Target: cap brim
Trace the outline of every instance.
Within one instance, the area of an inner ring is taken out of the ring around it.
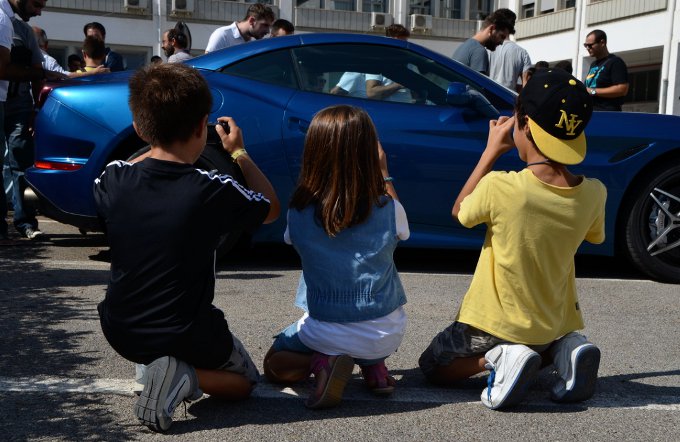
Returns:
[[[528,118],[529,125],[533,139],[537,147],[545,156],[554,161],[562,164],[571,165],[579,164],[584,160],[586,153],[586,138],[583,131],[578,137],[571,140],[565,140],[554,137],[544,130],[535,122],[530,118]]]

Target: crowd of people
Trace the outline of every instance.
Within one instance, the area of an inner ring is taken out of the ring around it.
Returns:
[[[484,74],[508,88],[519,92],[531,76],[537,70],[550,68],[549,62],[541,61],[532,66],[531,59],[527,51],[509,38],[515,31],[516,14],[509,9],[501,8],[488,15],[483,22],[481,29],[456,49],[452,58],[479,72]],[[607,48],[607,36],[604,31],[597,29],[587,34],[584,46],[594,59],[584,80],[589,92],[593,97],[595,110],[620,111],[629,87],[627,67],[621,58],[609,52]],[[556,63],[552,68],[562,69],[571,74],[573,70],[572,63],[566,59]]]
[[[584,85],[564,68],[537,68],[531,75],[527,53],[511,44],[491,63],[486,49],[493,52],[514,32],[514,12],[499,9],[488,17],[478,32],[457,50],[453,57],[484,73],[523,83],[512,115],[490,120],[486,148],[451,207],[451,216],[467,228],[486,224],[486,237],[474,276],[453,323],[425,344],[417,364],[431,383],[446,386],[488,370],[488,386],[481,392],[481,402],[490,409],[504,409],[523,401],[541,366],[552,364],[557,372],[551,388],[551,399],[559,403],[585,401],[594,394],[601,350],[578,332],[584,326],[575,286],[574,255],[581,242],[603,242],[606,189],[598,180],[572,174],[567,166],[582,163],[586,154],[585,129],[595,108],[621,91],[618,59],[606,50],[606,34],[594,31],[587,36],[586,47],[595,59]],[[119,355],[138,365],[143,388],[133,410],[139,421],[157,431],[168,430],[179,403],[201,399],[203,393],[232,401],[249,397],[261,373],[241,342],[231,332],[223,312],[213,305],[215,282],[215,249],[223,235],[276,221],[282,209],[275,189],[248,153],[243,134],[234,118],[220,116],[216,126],[207,126],[213,99],[205,79],[186,63],[173,64],[189,57],[187,36],[169,29],[163,36],[163,49],[170,63],[152,63],[129,77],[129,103],[136,133],[150,145],[150,152],[131,161],[113,161],[94,183],[94,197],[111,249],[111,275],[105,299],[97,306],[103,335]],[[401,205],[376,128],[368,114],[357,106],[339,105],[320,110],[313,118],[305,136],[301,172],[286,214],[285,242],[293,246],[301,258],[302,270],[295,300],[303,315],[275,337],[262,365],[268,381],[284,384],[300,383],[313,374],[315,386],[304,404],[312,410],[338,406],[355,364],[359,366],[367,389],[379,396],[390,396],[398,385],[384,362],[402,344],[408,320],[404,307],[408,299],[392,257],[397,243],[410,237],[406,207]],[[0,0],[0,79],[1,115],[9,152],[9,179],[18,180],[30,161],[31,83],[122,69],[122,57],[105,46],[106,29],[95,21],[84,26],[83,61],[74,60],[74,70],[49,70],[52,62],[42,55],[49,45],[44,30],[27,26],[28,18],[40,14],[44,1]],[[243,20],[215,30],[205,52],[294,30],[284,22],[276,23],[270,8],[255,3]],[[203,151],[208,130],[216,130],[225,151],[242,171],[243,181],[192,166]],[[379,76],[362,76],[352,82],[367,95],[399,96],[401,87]],[[14,226],[27,238],[39,237],[38,223],[13,192]],[[515,148],[526,167],[518,172],[493,171],[497,159]],[[388,37],[408,39],[408,31],[402,26],[388,27]],[[516,59],[516,67],[502,65]],[[14,181],[17,192],[25,184]]]

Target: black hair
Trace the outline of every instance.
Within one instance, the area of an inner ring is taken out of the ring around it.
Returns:
[[[290,21],[283,19],[276,19],[272,24],[271,29],[271,33],[273,34],[279,29],[283,29],[286,33],[287,34],[293,34],[295,30],[294,26]]]
[[[91,22],[89,23],[88,23],[84,26],[83,31],[84,35],[87,36],[87,33],[88,29],[95,29],[99,30],[103,37],[105,38],[106,34],[106,32],[105,28],[101,23],[97,22]]]

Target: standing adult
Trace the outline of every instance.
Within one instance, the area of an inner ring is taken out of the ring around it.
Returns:
[[[507,40],[498,48],[489,54],[489,77],[498,83],[512,90],[519,92],[529,78],[529,71],[532,65],[530,57],[526,50],[513,41]]]
[[[9,56],[10,64],[2,79],[9,80],[4,116],[4,133],[7,144],[4,172],[6,184],[11,184],[7,197],[12,201],[14,212],[13,220],[14,226],[20,235],[29,239],[35,239],[42,235],[33,209],[24,204],[23,195],[26,185],[23,172],[34,163],[33,139],[30,130],[34,105],[33,98],[41,89],[43,80],[64,78],[63,74],[43,69],[41,52],[32,29],[27,23],[32,17],[40,15],[46,0],[2,0],[3,8],[10,20],[13,32],[12,47]]]
[[[168,63],[177,63],[193,58],[187,48],[187,36],[173,28],[168,30],[163,34],[162,43],[162,47],[167,59]]]
[[[293,35],[295,30],[293,23],[287,20],[283,19],[278,19],[273,22],[271,29],[271,37],[277,37],[289,35]]]
[[[249,7],[243,20],[230,25],[218,28],[211,35],[206,49],[206,53],[216,51],[228,47],[248,42],[254,39],[259,40],[269,33],[271,26],[275,19],[274,13],[270,7],[259,3],[255,3]]]
[[[13,12],[7,0],[0,0],[0,78],[5,78],[6,72],[10,64],[13,31],[10,17]],[[0,190],[0,244],[5,244],[8,240],[8,226],[6,221],[7,213],[7,203],[3,184]],[[0,121],[4,121],[4,104],[6,99],[8,87],[8,81],[4,80],[0,80]],[[4,133],[4,126],[0,123],[0,178],[2,175],[2,171],[4,167],[4,159],[6,148],[6,143]]]
[[[627,94],[629,87],[627,66],[623,60],[617,56],[609,53],[607,46],[607,37],[604,31],[597,29],[590,32],[587,36],[584,45],[590,56],[595,58],[591,65],[584,82],[593,99],[594,110],[607,111],[622,111],[622,105]]]
[[[489,73],[489,57],[486,50],[493,51],[504,42],[510,34],[514,33],[514,22],[509,20],[505,10],[497,10],[487,16],[483,22],[482,27],[474,36],[467,40],[457,48],[452,57],[455,60],[460,62],[473,69],[486,75]]]
[[[105,47],[106,54],[105,52],[104,66],[110,69],[112,72],[125,70],[125,67],[123,57],[119,54],[111,50],[110,47]],[[103,25],[97,22],[91,22],[84,26],[83,30],[85,37],[92,36],[99,38],[103,42],[105,43],[106,31]]]
[[[102,65],[89,70],[87,73],[77,70],[71,71],[66,70],[51,56],[47,52],[49,42],[45,30],[37,26],[33,26],[32,28],[43,57],[42,68],[47,70],[61,73],[71,78],[75,77],[84,76],[97,73],[105,73],[111,71]]]

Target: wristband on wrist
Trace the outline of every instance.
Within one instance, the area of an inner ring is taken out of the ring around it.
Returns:
[[[394,178],[390,176],[386,177],[384,177],[384,181],[387,182],[393,182],[394,180]]]
[[[234,162],[236,162],[239,157],[245,154],[246,155],[247,155],[247,151],[243,148],[240,148],[231,153],[231,157]]]

